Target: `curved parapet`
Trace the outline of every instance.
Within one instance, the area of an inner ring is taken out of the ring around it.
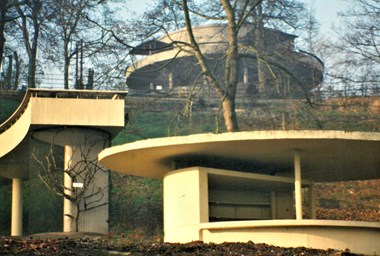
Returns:
[[[31,122],[31,104],[29,104],[31,94],[29,89],[25,94],[24,98],[19,106],[16,110],[4,123],[0,124],[0,139],[1,143],[0,152],[0,158],[7,154],[19,145],[23,140],[28,133]]]

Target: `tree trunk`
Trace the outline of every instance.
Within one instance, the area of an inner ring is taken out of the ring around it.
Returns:
[[[37,63],[37,59],[38,43],[40,26],[37,19],[40,11],[40,7],[36,9],[35,9],[33,13],[33,25],[35,33],[34,34],[32,40],[31,50],[30,52],[31,54],[29,64],[29,76],[28,80],[30,88],[36,88],[36,79]]]
[[[94,70],[90,68],[89,70],[88,68],[88,79],[86,87],[86,89],[92,90],[93,89],[94,79]]]
[[[266,89],[267,85],[267,79],[268,77],[266,63],[264,53],[264,44],[265,46],[264,39],[265,41],[264,35],[264,31],[262,7],[261,5],[262,4],[258,5],[257,9],[253,14],[254,19],[256,25],[254,33],[255,39],[255,46],[257,53],[257,63],[258,85],[258,91],[261,95],[265,94]]]
[[[226,57],[224,75],[225,73],[225,95],[222,99],[223,112],[226,129],[229,132],[234,132],[239,130],[237,118],[235,108],[235,101],[238,84],[239,64],[238,37],[238,28],[236,24],[235,12],[229,0],[221,0],[221,3],[223,6],[227,15],[228,25],[227,24],[228,40],[228,45]]]
[[[20,69],[21,65],[20,60],[16,51],[14,51],[15,67],[15,74],[13,82],[13,90],[17,90],[19,84],[20,74]]]
[[[65,59],[64,68],[64,89],[69,89],[69,59],[68,61],[66,57]]]
[[[28,87],[31,88],[36,88],[36,83],[35,79],[36,73],[36,57],[33,53],[30,57],[28,71]]]
[[[202,52],[200,47],[193,33],[190,16],[190,12],[187,5],[187,0],[182,0],[182,5],[186,24],[186,28],[189,38],[190,43],[192,46],[194,56],[196,57],[203,73],[206,77],[211,86],[215,89],[220,98],[223,111],[224,121],[227,132],[234,132],[239,130],[235,109],[235,100],[238,83],[238,79],[239,67],[238,63],[239,59],[238,44],[237,36],[238,32],[238,28],[236,24],[234,8],[233,8],[228,0],[220,0],[227,15],[228,23],[228,43],[224,73],[224,86],[219,82],[208,66],[207,59]]]
[[[8,57],[8,66],[5,79],[5,88],[6,90],[10,90],[12,87],[12,82],[13,66],[13,57],[14,56],[10,55]]]
[[[36,1],[31,3],[32,5],[28,6],[33,9],[31,14],[32,22],[32,26],[34,30],[33,36],[30,43],[30,34],[28,30],[29,26],[28,27],[27,17],[23,11],[20,6],[16,6],[18,14],[19,14],[22,20],[22,31],[23,35],[24,43],[28,56],[29,60],[28,75],[28,88],[36,88],[36,80],[35,75],[36,77],[37,61],[37,54],[39,34],[40,30],[39,17],[41,9],[41,2]]]
[[[70,59],[68,49],[68,44],[69,44],[66,40],[64,43],[64,89],[69,89],[69,73]]]
[[[6,40],[4,35],[5,31],[6,14],[7,10],[8,1],[6,0],[1,0],[0,3],[0,67],[2,64],[3,56],[4,52],[5,42]]]
[[[224,124],[225,122],[226,130],[229,132],[234,132],[239,130],[239,128],[236,114],[235,109],[235,99],[230,97],[226,97],[223,102],[222,104],[223,110]]]

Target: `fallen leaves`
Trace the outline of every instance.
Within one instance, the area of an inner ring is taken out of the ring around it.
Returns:
[[[0,255],[91,255],[107,255],[156,256],[188,256],[205,255],[214,256],[218,255],[241,256],[247,256],[252,255],[259,256],[263,255],[270,256],[303,256],[318,255],[322,256],[327,255],[342,256],[355,255],[348,252],[343,252],[332,250],[320,250],[301,247],[295,248],[285,248],[263,244],[257,244],[252,242],[244,243],[235,243],[209,244],[197,241],[185,244],[169,243],[132,243],[127,241],[117,242],[104,238],[100,239],[82,238],[36,239],[29,237],[20,237],[16,238],[2,237],[0,240]]]

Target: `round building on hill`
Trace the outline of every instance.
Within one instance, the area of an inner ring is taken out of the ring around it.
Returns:
[[[320,59],[309,53],[295,50],[294,43],[296,36],[272,29],[266,28],[262,31],[257,29],[253,24],[247,24],[241,27],[238,34],[240,59],[239,64],[239,77],[238,96],[246,95],[253,96],[261,95],[272,98],[287,97],[301,97],[322,82],[324,66]],[[195,84],[195,92],[213,95],[213,91],[203,76],[196,59],[187,45],[189,41],[187,30],[181,29],[160,38],[147,41],[139,45],[130,52],[135,58],[134,63],[126,69],[127,84],[131,90],[138,93],[161,92],[177,94],[186,94]],[[227,38],[226,25],[206,25],[193,28],[193,32],[201,50],[207,58],[208,64],[214,71],[220,81],[224,79],[224,55],[226,51],[228,42]]]

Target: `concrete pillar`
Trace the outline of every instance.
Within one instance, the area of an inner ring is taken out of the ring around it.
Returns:
[[[208,174],[199,167],[191,167],[170,172],[165,175],[164,180],[164,232],[165,234],[164,241],[175,242],[185,242],[202,240],[201,232],[199,230],[199,224],[202,223],[208,222],[209,218],[208,203]]]
[[[247,86],[249,81],[248,74],[248,67],[244,67],[243,82],[245,86]]]
[[[168,80],[169,90],[172,90],[173,88],[173,74],[171,71],[168,75]]]
[[[63,231],[66,232],[75,232],[75,220],[70,216],[75,216],[75,205],[69,200],[65,198],[64,197],[63,208]],[[70,146],[66,145],[65,147],[64,145],[64,170],[66,170],[70,168],[72,163],[73,153],[73,148]],[[73,182],[70,176],[65,172],[64,175],[64,182],[65,194],[68,195],[72,195],[73,193],[72,188],[73,190]]]
[[[276,193],[273,189],[270,193],[271,197],[271,217],[272,219],[276,219],[277,217],[277,210],[276,206],[277,208],[276,201]]]
[[[22,236],[22,226],[23,204],[23,183],[22,179],[15,178],[12,182],[12,204],[11,225],[11,236]]]
[[[101,170],[97,169],[102,166],[99,165],[98,167],[88,166],[86,172],[82,174],[85,176],[90,172],[94,175],[94,181],[92,184],[88,184],[84,189],[84,196],[88,198],[81,201],[81,211],[78,223],[78,231],[93,232],[107,234],[108,232],[108,225],[109,213],[108,209],[109,197],[109,172],[104,168]],[[105,144],[109,142],[99,141],[98,143],[89,145],[82,145],[80,150],[76,150],[74,153],[74,161],[82,160],[83,155],[80,151],[86,152],[86,157],[89,159],[96,159],[100,151],[104,149]],[[87,207],[94,208],[86,211],[85,200]],[[77,182],[84,182],[78,176]],[[102,193],[95,195],[99,190]],[[78,188],[78,192],[83,189]]]
[[[309,187],[309,205],[310,219],[316,219],[316,199],[315,186],[314,182],[312,182]]]
[[[83,232],[108,233],[108,229],[109,177],[109,172],[96,162],[98,154],[110,143],[108,134],[95,129],[67,127],[63,129],[61,128],[46,130],[34,133],[33,137],[42,141],[55,144],[64,147],[64,169],[76,167],[71,176],[64,172],[63,183],[65,190],[65,194],[69,196],[77,196],[80,192],[79,205],[81,211],[79,215],[78,224],[75,220],[78,211],[77,204],[73,204],[69,199],[63,199],[63,232],[72,232],[79,231]],[[83,160],[89,160],[96,165],[90,164]],[[73,188],[73,182],[77,183]],[[85,183],[86,185],[80,186]]]
[[[301,170],[301,160],[300,153],[296,151],[294,153],[294,164],[295,188],[295,198],[296,214],[296,218],[297,220],[301,220],[303,219],[302,212],[302,189]]]

